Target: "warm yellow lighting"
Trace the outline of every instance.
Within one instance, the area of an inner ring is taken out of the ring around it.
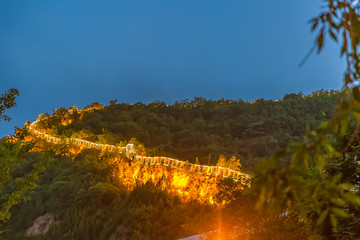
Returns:
[[[236,182],[235,189],[242,190],[246,187],[250,187],[250,176],[244,174],[239,171],[231,170],[241,166],[239,160],[234,158],[224,162],[223,166],[206,166],[164,157],[147,157],[145,152],[136,152],[133,144],[129,144],[125,147],[116,146],[91,142],[77,138],[63,138],[52,136],[48,129],[36,129],[39,122],[45,118],[40,118],[26,127],[34,134],[26,138],[25,141],[37,141],[38,151],[45,149],[51,149],[64,156],[75,158],[78,154],[82,153],[84,149],[91,149],[95,150],[91,154],[87,153],[91,157],[96,157],[100,159],[106,156],[106,161],[112,165],[117,166],[113,172],[114,179],[116,179],[130,191],[137,187],[145,184],[149,182],[160,189],[179,196],[184,203],[196,201],[205,204],[209,204],[222,206],[229,202],[223,201],[218,203],[214,198],[220,191],[218,183],[224,177],[233,178]],[[60,123],[65,126],[74,122],[73,119],[65,117]],[[84,111],[79,111],[80,119]],[[102,106],[99,105],[94,107],[101,109]],[[125,154],[127,159],[123,158],[121,154]],[[136,149],[141,149],[138,145]],[[129,163],[128,159],[133,159]]]
[[[189,179],[190,177],[188,175],[179,173],[180,172],[175,172],[174,176],[173,177],[173,182],[172,182],[174,187],[181,188],[185,188],[188,184]]]

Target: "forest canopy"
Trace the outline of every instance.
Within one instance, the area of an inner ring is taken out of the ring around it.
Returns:
[[[91,141],[112,144],[117,144],[128,141],[133,138],[142,143],[148,148],[147,155],[163,155],[193,162],[197,159],[203,164],[215,165],[221,154],[228,158],[234,155],[240,159],[244,168],[250,171],[256,162],[265,157],[269,157],[277,150],[286,146],[289,142],[301,140],[307,125],[313,128],[328,119],[336,100],[338,92],[320,90],[307,95],[301,93],[286,94],[282,100],[266,100],[262,98],[253,102],[227,99],[211,100],[196,96],[193,100],[185,100],[169,105],[164,102],[156,101],[145,104],[141,103],[131,104],[111,102],[106,107],[96,102],[82,109],[84,113],[82,118],[75,108],[71,108],[71,115],[67,114],[69,110],[64,108],[55,110],[52,115],[46,114],[40,117],[41,121],[39,127],[48,132],[59,136],[80,138]]]

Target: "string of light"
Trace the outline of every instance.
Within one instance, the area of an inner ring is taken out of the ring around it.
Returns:
[[[167,166],[173,168],[179,168],[185,171],[202,174],[213,175],[222,177],[227,178],[231,178],[237,181],[241,179],[250,179],[250,176],[239,171],[234,170],[229,168],[218,166],[212,166],[189,163],[189,162],[171,158],[165,157],[152,157],[137,155],[133,144],[128,144],[124,147],[122,147],[106,144],[101,144],[88,141],[76,138],[61,138],[50,135],[39,131],[35,128],[39,120],[36,120],[29,125],[29,129],[35,136],[45,140],[51,143],[57,144],[62,143],[79,145],[85,148],[92,148],[107,151],[121,153],[119,154],[125,153],[126,157],[134,161],[140,162],[141,164],[152,165],[160,165]]]

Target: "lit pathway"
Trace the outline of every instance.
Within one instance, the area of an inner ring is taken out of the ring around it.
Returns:
[[[250,176],[239,171],[234,170],[218,166],[211,166],[195,164],[171,158],[165,157],[150,157],[138,155],[136,153],[133,144],[129,144],[124,147],[120,147],[112,145],[95,143],[88,141],[80,139],[74,138],[61,138],[55,137],[45,133],[36,130],[36,124],[38,123],[38,119],[29,125],[30,131],[36,136],[49,142],[56,144],[60,143],[80,145],[86,148],[93,148],[108,151],[121,153],[125,153],[126,157],[134,161],[138,161],[142,164],[153,165],[161,165],[168,166],[174,168],[179,168],[189,172],[211,175],[221,176],[227,178],[231,178],[236,181],[241,180],[250,180]]]

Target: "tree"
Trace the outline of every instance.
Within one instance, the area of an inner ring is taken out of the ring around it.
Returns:
[[[235,170],[240,170],[241,168],[241,166],[240,159],[238,159],[234,156],[233,156],[229,159],[225,159],[227,158],[223,155],[220,155],[219,159],[218,160],[216,165],[222,167],[229,168]]]
[[[48,165],[50,158],[46,155],[41,156],[39,160],[35,163],[30,171],[20,176],[14,176],[14,171],[22,165],[25,160],[24,155],[32,148],[31,143],[26,145],[18,143],[27,133],[28,135],[26,128],[22,129],[16,129],[16,134],[12,137],[6,137],[0,140],[0,224],[10,218],[10,211],[11,207],[17,204],[24,199],[24,196],[27,191],[36,187],[36,181],[40,173],[44,171],[45,167]],[[4,114],[5,110],[16,106],[15,99],[19,94],[17,89],[10,89],[0,97],[0,119],[4,119],[5,121],[9,121],[10,117]]]
[[[255,189],[259,190],[258,208],[267,206],[274,210],[288,211],[297,214],[301,221],[309,223],[318,233],[328,239],[336,239],[339,234],[339,224],[348,221],[353,221],[359,214],[360,201],[359,194],[359,187],[351,184],[340,174],[332,174],[324,167],[329,160],[336,158],[342,159],[342,153],[346,152],[353,142],[359,139],[360,115],[360,91],[359,87],[360,71],[360,59],[359,55],[360,37],[360,6],[358,1],[342,0],[326,0],[327,6],[326,10],[310,21],[312,25],[312,30],[320,29],[314,45],[320,53],[323,48],[326,34],[335,41],[342,41],[341,54],[346,56],[347,67],[344,77],[344,89],[339,95],[329,121],[323,123],[313,131],[308,127],[303,141],[294,143],[264,162],[259,166],[255,180]],[[351,137],[343,149],[336,149],[333,144],[335,136],[344,136],[352,123],[355,127]],[[287,166],[280,165],[281,159],[291,157],[291,163]],[[346,238],[346,230],[340,233]],[[355,208],[356,214],[350,210]]]
[[[19,93],[17,89],[12,88],[0,96],[0,120],[2,119],[6,121],[10,121],[11,118],[7,115],[4,114],[5,110],[16,106],[16,104],[15,100],[16,96],[19,96]]]

